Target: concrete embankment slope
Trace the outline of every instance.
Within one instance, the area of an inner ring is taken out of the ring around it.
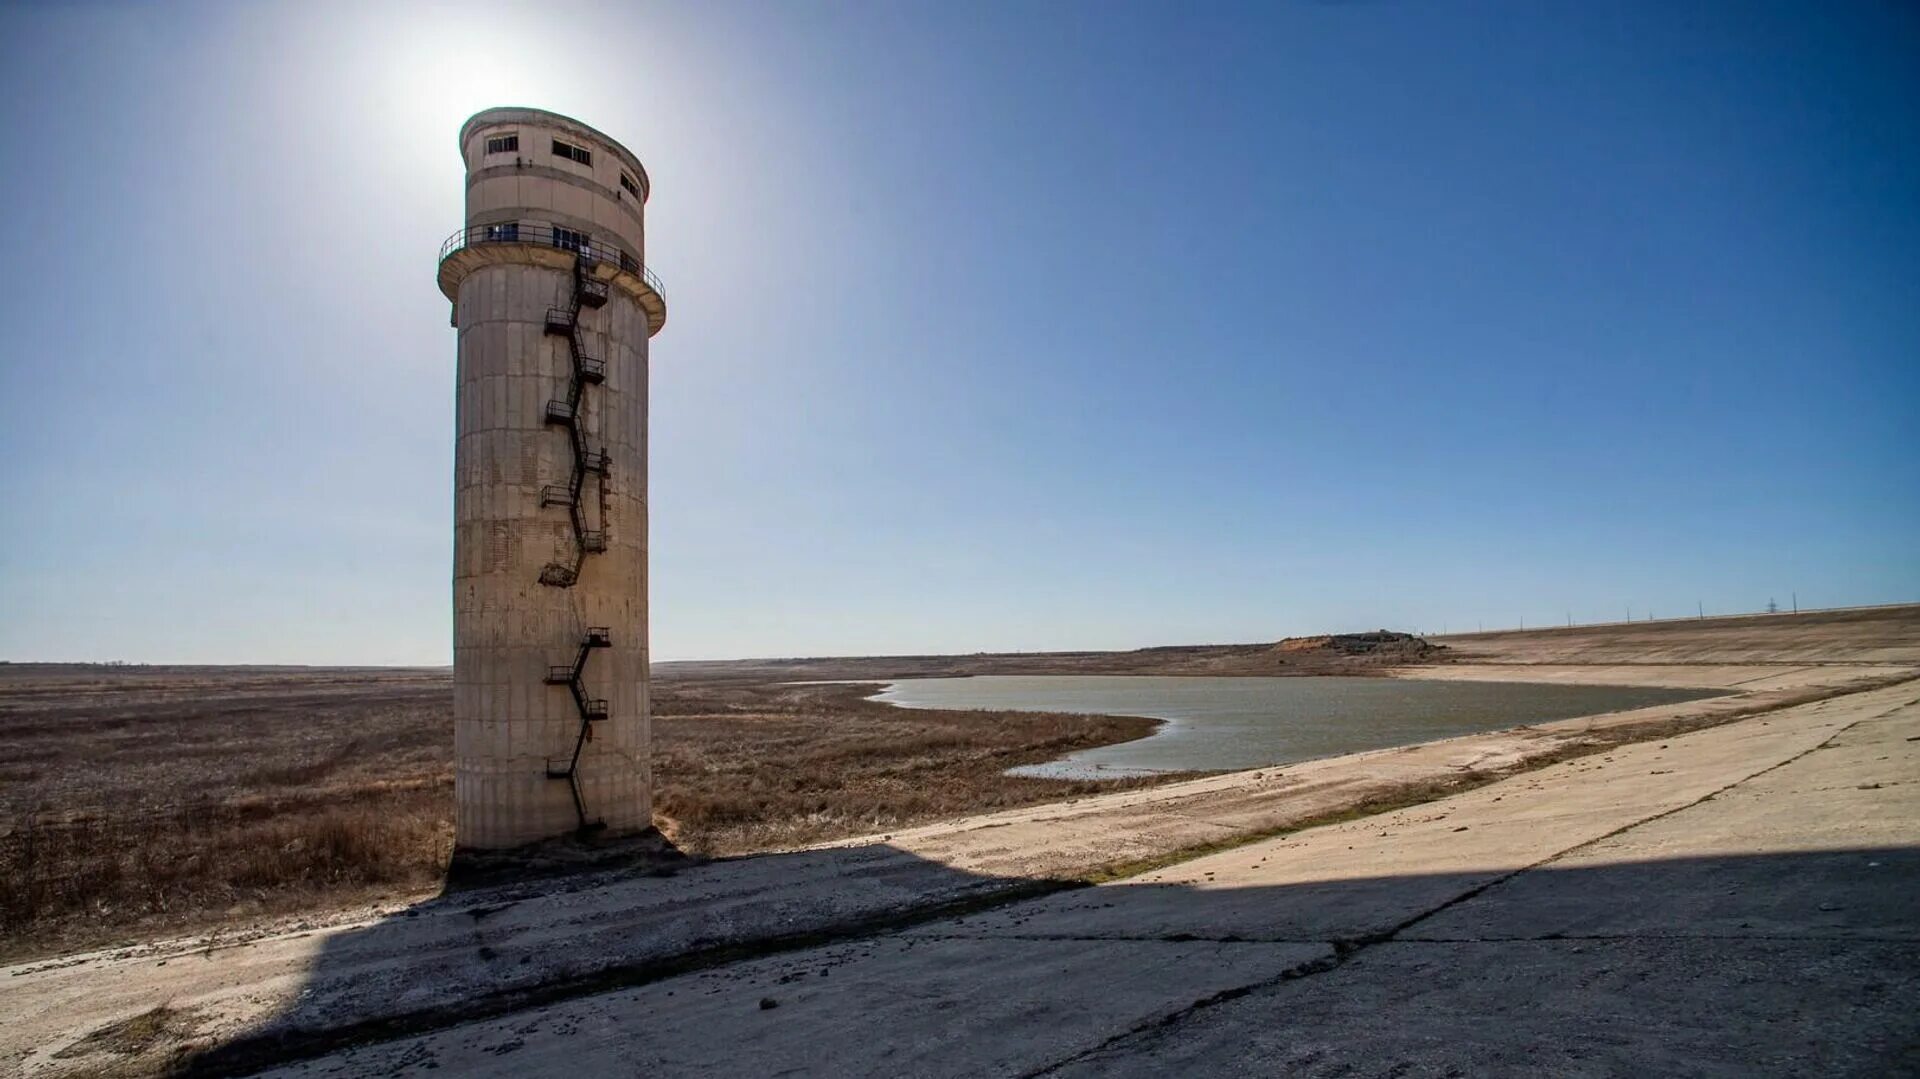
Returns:
[[[289,1075],[397,1073],[436,1068],[462,1075],[797,1073],[847,1075],[1361,1074],[1897,1074],[1920,1065],[1920,911],[1920,688],[1907,684],[1794,707],[1548,767],[1415,807],[1245,845],[1119,883],[1062,893],[875,936],[754,959],[341,1053],[288,1068]]]
[[[1920,603],[1799,613],[1638,622],[1451,635],[1434,638],[1464,660],[1498,664],[1666,665],[1920,664]]]
[[[1453,635],[1435,639],[1449,649],[1451,663],[1398,669],[1396,676],[1423,679],[1661,686],[1675,688],[1720,688],[1743,693],[1869,681],[1920,665],[1920,605],[1901,605],[1794,614],[1759,615]]]

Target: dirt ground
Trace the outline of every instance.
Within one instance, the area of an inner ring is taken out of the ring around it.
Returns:
[[[174,668],[0,664],[0,956],[35,954],[241,918],[342,905],[431,889],[443,879],[452,843],[451,680],[446,669]],[[669,838],[690,855],[715,855],[769,849],[1116,788],[1116,783],[1070,783],[1005,776],[1007,768],[1150,733],[1156,722],[1137,718],[904,710],[863,700],[873,687],[850,685],[785,686],[760,680],[667,678],[655,682],[656,820]]]
[[[330,909],[430,891],[442,881],[451,846],[451,688],[447,669],[86,666],[0,663],[0,957],[16,958],[272,915]],[[1509,665],[1528,665],[1524,680],[1646,681],[1735,686],[1737,676],[1804,681],[1818,665],[1845,661],[1920,662],[1920,607],[1448,637],[1445,649],[1399,634],[1351,634],[1259,644],[1144,649],[1137,652],[776,660],[660,665],[655,678],[656,817],[670,840],[696,856],[780,849],[1180,778],[1079,783],[1005,776],[1005,768],[1146,735],[1155,723],[1135,718],[897,709],[865,701],[865,685],[785,685],[797,679],[847,679],[982,673],[1382,674],[1503,678]],[[1610,668],[1547,669],[1571,661],[1637,666],[1631,678]],[[1770,664],[1739,673],[1705,664]]]

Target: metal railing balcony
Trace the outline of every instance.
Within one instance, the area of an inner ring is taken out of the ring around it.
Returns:
[[[576,422],[576,413],[574,405],[565,399],[549,401],[546,406],[545,417],[546,422],[565,425],[571,425]]]
[[[457,231],[441,245],[439,256],[441,263],[457,252],[470,247],[495,243],[535,244],[572,252],[590,261],[609,263],[638,276],[664,300],[666,293],[660,278],[633,254],[613,243],[589,235],[583,240],[579,231],[539,222],[522,222],[471,226]]]

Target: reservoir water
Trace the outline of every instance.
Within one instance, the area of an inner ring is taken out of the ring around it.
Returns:
[[[1058,761],[1014,769],[1016,774],[1058,778],[1105,778],[1189,770],[1238,770],[1413,743],[1464,734],[1720,695],[1723,691],[1604,686],[1438,681],[1351,677],[1059,676],[987,676],[906,680],[893,683],[873,698],[909,708],[1013,710],[1145,716],[1167,721],[1156,733],[1138,740],[1075,753]]]

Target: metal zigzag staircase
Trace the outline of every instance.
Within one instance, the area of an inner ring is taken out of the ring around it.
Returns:
[[[544,486],[541,495],[541,506],[564,506],[568,509],[573,541],[570,562],[556,560],[543,568],[538,580],[544,585],[569,589],[576,584],[587,554],[606,550],[605,530],[588,529],[582,501],[590,475],[604,482],[611,468],[608,453],[588,447],[581,406],[588,386],[604,383],[606,370],[604,361],[586,355],[580,323],[581,310],[601,308],[608,300],[608,284],[594,276],[591,257],[583,251],[575,260],[570,306],[547,309],[545,333],[567,339],[571,361],[566,396],[546,403],[545,422],[565,428],[573,460],[567,483]],[[582,833],[605,827],[604,821],[589,821],[577,774],[584,745],[592,739],[592,724],[609,716],[607,700],[588,697],[583,678],[585,667],[593,650],[612,646],[608,627],[589,627],[582,638],[571,666],[550,666],[545,682],[569,687],[581,720],[572,754],[564,768],[548,761],[547,776],[569,782]]]
[[[606,718],[609,712],[607,700],[588,697],[583,680],[584,668],[593,650],[612,646],[608,627],[590,627],[585,631],[574,661],[570,666],[560,665],[550,666],[545,681],[550,685],[564,685],[568,687],[579,711],[581,722],[572,753],[565,768],[556,767],[549,759],[547,773],[549,778],[568,780],[582,833],[605,827],[604,821],[589,821],[578,779],[578,766],[584,746],[592,737],[592,722]]]
[[[547,402],[545,422],[565,428],[572,453],[572,466],[567,484],[548,485],[541,491],[542,506],[563,505],[569,512],[573,535],[572,562],[553,562],[544,567],[539,578],[542,584],[569,588],[576,582],[586,554],[605,550],[605,532],[587,529],[581,500],[588,474],[606,477],[610,467],[607,453],[588,449],[581,411],[587,386],[605,382],[605,362],[585,354],[579,319],[582,308],[597,308],[607,303],[607,283],[593,278],[590,263],[584,256],[576,259],[571,306],[547,309],[545,333],[567,338],[571,363],[566,397]]]

